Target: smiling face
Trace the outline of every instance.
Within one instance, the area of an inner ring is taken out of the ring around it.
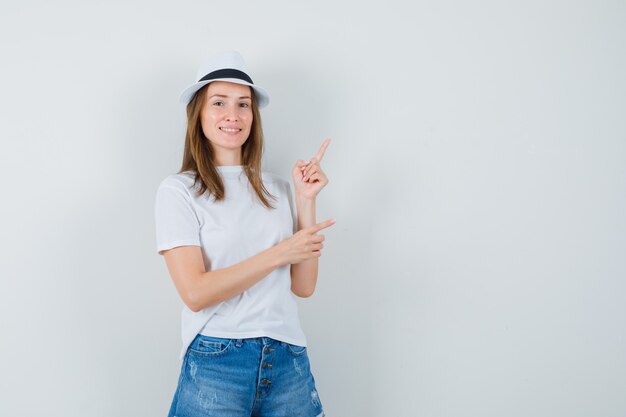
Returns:
[[[210,142],[215,155],[216,165],[241,165],[241,148],[249,136],[253,119],[251,89],[247,86],[230,82],[216,81],[209,84],[207,88],[206,97],[201,113],[201,123],[203,132]]]

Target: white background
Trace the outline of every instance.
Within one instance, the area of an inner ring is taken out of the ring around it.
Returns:
[[[626,6],[620,1],[332,1],[177,1],[46,2],[41,0],[3,4],[0,16],[0,178],[1,182],[0,407],[1,416],[158,416],[167,414],[179,373],[181,302],[155,246],[153,208],[157,183],[180,168],[185,128],[184,108],[177,103],[179,92],[194,80],[197,66],[207,55],[230,48],[242,52],[256,82],[269,90],[272,102],[262,113],[266,136],[265,168],[288,178],[294,161],[312,156],[326,136],[333,140],[322,164],[331,181],[318,197],[318,221],[334,217],[338,223],[327,231],[317,294],[299,304],[314,374],[328,417],[437,416],[626,416],[626,36]]]

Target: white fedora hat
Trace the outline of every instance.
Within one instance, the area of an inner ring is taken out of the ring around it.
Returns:
[[[250,76],[243,58],[237,51],[223,52],[210,58],[200,65],[197,73],[196,82],[185,89],[180,96],[180,103],[187,105],[191,100],[195,93],[204,86],[214,81],[225,81],[249,86],[254,90],[257,101],[259,107],[265,107],[269,102],[269,95],[266,90],[259,86],[254,84]]]

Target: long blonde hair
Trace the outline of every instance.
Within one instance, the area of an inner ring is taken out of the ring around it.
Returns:
[[[182,166],[179,173],[186,171],[195,171],[195,186],[199,188],[196,195],[200,196],[206,192],[214,197],[214,201],[222,201],[225,197],[225,189],[223,181],[216,168],[214,158],[214,152],[208,139],[204,134],[201,124],[201,111],[206,98],[208,84],[196,93],[187,106],[187,128]],[[264,147],[262,127],[260,113],[253,89],[251,87],[251,107],[253,114],[253,119],[249,137],[242,146],[242,163],[244,172],[262,204],[269,208],[275,208],[269,203],[268,198],[277,200],[264,186],[261,175],[261,161]]]

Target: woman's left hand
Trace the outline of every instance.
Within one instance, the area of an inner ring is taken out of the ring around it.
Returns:
[[[321,190],[329,181],[325,174],[320,167],[320,163],[325,152],[330,143],[330,139],[326,139],[315,156],[309,161],[298,160],[292,171],[292,175],[295,189],[296,198],[315,199],[317,195]]]

